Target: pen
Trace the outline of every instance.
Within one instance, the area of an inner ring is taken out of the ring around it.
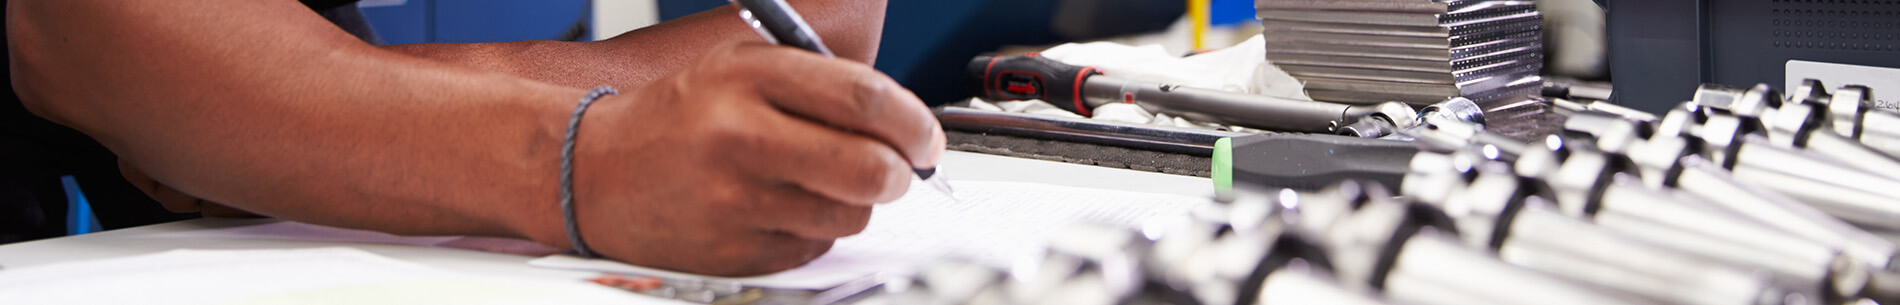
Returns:
[[[795,47],[831,57],[836,57],[822,42],[815,32],[795,10],[782,0],[729,0],[738,7],[739,14],[745,23],[756,31],[770,43]],[[947,196],[954,198],[954,193],[946,178],[936,167],[912,170],[924,182]]]
[[[782,0],[730,0],[738,7],[741,18],[770,43],[789,46],[815,52],[830,57],[836,56],[821,41],[819,37],[798,13]]]

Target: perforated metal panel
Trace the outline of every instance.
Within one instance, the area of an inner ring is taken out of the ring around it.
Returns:
[[[1772,18],[1770,22],[1773,47],[1783,49],[1802,49],[1860,51],[1900,52],[1900,22],[1900,1],[1826,1],[1848,4],[1846,9],[1830,9],[1823,5],[1803,5],[1814,1],[1794,1],[1774,0],[1770,10]]]
[[[1653,112],[1660,112],[1688,98],[1698,83],[1708,82],[1745,86],[1759,83],[1782,84],[1786,62],[1793,59],[1886,67],[1900,67],[1900,0],[1611,0],[1609,4],[1612,73],[1617,103]]]

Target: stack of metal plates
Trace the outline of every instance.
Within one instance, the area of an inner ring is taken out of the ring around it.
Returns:
[[[1257,13],[1264,26],[1267,59],[1304,83],[1308,96],[1321,101],[1364,103],[1398,101],[1421,105],[1435,103],[1450,97],[1465,97],[1483,104],[1503,103],[1538,92],[1542,80],[1537,76],[1542,67],[1542,18],[1531,1],[1465,0],[1256,0]]]

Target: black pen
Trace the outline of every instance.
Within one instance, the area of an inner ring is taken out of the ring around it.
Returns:
[[[835,54],[826,47],[812,28],[794,9],[782,0],[729,0],[737,6],[740,16],[746,24],[756,31],[770,43],[790,46],[818,53],[828,57],[835,57]],[[953,191],[946,178],[934,168],[912,169],[920,179],[945,195],[954,198]]]

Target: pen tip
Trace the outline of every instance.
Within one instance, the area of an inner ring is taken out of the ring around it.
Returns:
[[[947,196],[951,197],[953,200],[957,199],[953,189],[949,183],[944,179],[932,179],[924,181],[929,184],[930,184],[933,188]]]
[[[939,173],[937,168],[933,167],[934,168],[916,169],[913,170],[919,178],[922,181],[945,195],[955,199],[954,192],[946,177],[942,177]]]

